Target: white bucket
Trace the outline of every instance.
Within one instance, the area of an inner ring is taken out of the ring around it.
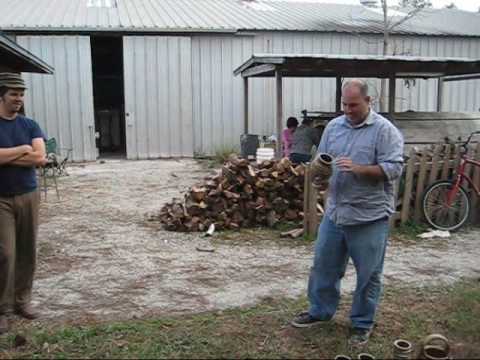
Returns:
[[[256,155],[257,163],[261,163],[263,161],[270,160],[274,158],[274,149],[272,148],[262,147],[264,148],[258,148],[256,152]]]

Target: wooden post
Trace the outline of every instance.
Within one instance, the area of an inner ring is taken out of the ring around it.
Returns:
[[[429,185],[436,181],[438,177],[439,163],[439,161],[440,153],[443,147],[442,145],[436,145],[434,150],[429,178],[427,186],[428,185]]]
[[[336,113],[339,113],[341,110],[341,106],[342,88],[342,78],[338,76],[336,78],[336,94],[335,109]]]
[[[403,224],[408,221],[409,217],[410,210],[410,206],[413,184],[413,178],[415,169],[416,153],[414,149],[412,148],[409,154],[409,159],[407,163],[406,174],[405,179],[404,192],[402,202],[401,219],[401,223]]]
[[[310,200],[310,191],[311,185],[310,168],[309,166],[305,166],[304,179],[304,184],[303,203],[303,207],[304,219],[303,224],[304,234],[308,235],[309,227],[310,229],[309,222],[310,218],[309,214],[310,206],[309,202]]]
[[[472,197],[472,207],[471,216],[472,216],[470,220],[472,223],[477,223],[475,222],[480,221],[480,200],[478,194]],[[474,167],[474,170],[472,179],[473,183],[477,185],[477,188],[480,184],[480,167]],[[480,143],[478,143],[474,155],[474,159],[476,159],[476,161],[480,161]]]
[[[462,148],[460,145],[456,145],[454,149],[454,160],[452,170],[452,176],[453,176],[461,161],[461,159],[462,153],[461,155]]]
[[[315,237],[317,232],[318,227],[320,218],[319,219],[317,208],[318,201],[318,197],[319,193],[317,188],[312,185],[312,178],[311,174],[310,165],[305,165],[304,186],[304,221],[303,225],[304,233],[309,236]]]
[[[244,104],[244,134],[248,134],[249,130],[248,121],[248,108],[249,106],[248,101],[249,103],[248,95],[249,91],[248,86],[248,77],[244,77],[243,79],[244,87],[243,85],[244,95],[244,101],[243,106]]]
[[[450,156],[452,149],[452,145],[448,144],[446,144],[445,147],[445,152],[443,162],[443,166],[441,175],[441,179],[448,179],[450,166]]]
[[[417,182],[415,200],[415,204],[414,221],[418,222],[423,218],[422,209],[422,199],[427,172],[427,163],[428,149],[429,148],[425,147],[422,154]]]
[[[443,96],[444,84],[443,77],[439,77],[437,81],[437,112],[441,112],[442,111],[443,103]]]
[[[475,169],[472,165],[467,163],[464,170],[465,175],[471,178],[472,180],[473,176],[472,171]],[[467,147],[467,156],[473,158],[474,158],[475,154],[475,148],[471,147]],[[470,193],[471,189],[470,183],[468,181],[464,181],[461,185],[463,186],[467,193],[468,194]]]
[[[389,77],[389,104],[388,108],[389,114],[393,115],[393,114],[395,111],[396,88],[396,79],[394,75]]]
[[[317,207],[318,201],[318,189],[311,184],[310,186],[310,190],[309,194],[310,198],[309,203],[309,220],[308,235],[316,238],[317,228],[318,230],[319,220]],[[311,176],[309,180],[312,180]]]
[[[397,209],[400,203],[401,206],[401,199],[399,199],[399,187],[401,179],[401,177],[394,181],[394,187],[393,191],[394,195],[394,212],[390,218],[389,223],[390,227],[394,228],[397,224],[397,221],[400,217],[400,213]]]
[[[283,115],[283,106],[282,77],[281,73],[278,69],[275,71],[276,85],[276,134],[277,138],[276,147],[276,157],[281,159],[282,155],[281,138],[281,134],[283,127],[282,121]]]

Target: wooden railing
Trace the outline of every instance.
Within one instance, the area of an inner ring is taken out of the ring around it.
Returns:
[[[396,190],[397,197],[396,201],[397,211],[392,219],[395,224],[403,224],[410,220],[417,222],[423,221],[422,200],[424,191],[429,185],[438,180],[449,179],[455,174],[461,158],[461,146],[450,144],[439,144],[426,147],[419,151],[413,148],[410,150],[403,174],[396,184]],[[466,180],[462,185],[471,196],[472,204],[472,215],[471,222],[479,222],[480,200]],[[465,172],[479,188],[480,184],[480,167],[467,165]],[[480,162],[480,142],[474,146],[469,147],[468,152],[468,156]]]
[[[408,221],[423,222],[422,198],[424,190],[431,184],[438,180],[452,178],[461,160],[461,145],[439,144],[425,147],[419,151],[413,147],[409,152],[408,159],[405,164],[402,176],[395,182],[396,206],[396,211],[391,220],[392,226],[397,226]],[[304,201],[304,233],[314,237],[323,211],[323,205],[326,194],[317,190],[312,184],[308,167],[307,166],[305,174]],[[464,181],[462,185],[470,196],[472,208],[470,222],[475,223],[480,223],[480,200],[468,183]],[[467,165],[466,173],[480,189],[480,167]],[[468,149],[468,156],[480,162],[480,142]]]

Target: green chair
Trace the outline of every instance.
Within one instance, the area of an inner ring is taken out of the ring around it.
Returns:
[[[61,176],[63,175],[67,176],[69,175],[66,169],[67,162],[70,158],[73,149],[69,148],[59,148],[57,144],[56,138],[51,138],[45,141],[47,158],[52,164],[56,169],[57,175]]]
[[[46,199],[47,197],[48,186],[47,179],[50,178],[53,182],[56,192],[58,200],[60,198],[58,189],[57,176],[68,176],[68,173],[66,169],[66,166],[72,151],[72,149],[64,149],[57,147],[57,142],[55,138],[51,138],[45,141],[46,153],[48,162],[40,170],[40,183]],[[65,150],[64,151],[66,155],[64,157],[61,153],[61,150]]]

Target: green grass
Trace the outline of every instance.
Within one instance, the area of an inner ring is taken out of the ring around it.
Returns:
[[[307,300],[266,299],[258,306],[192,315],[174,316],[150,320],[139,320],[107,324],[89,324],[61,327],[46,323],[41,327],[30,327],[26,325],[14,330],[27,338],[27,344],[22,347],[14,348],[14,333],[0,337],[0,358],[225,358],[331,358],[340,353],[355,357],[360,350],[354,351],[346,345],[350,300],[348,296],[341,304],[335,320],[317,328],[300,330],[289,327],[289,322],[294,314],[306,308]],[[417,343],[428,334],[440,333],[448,337],[453,348],[452,355],[457,358],[480,358],[480,281],[471,281],[451,287],[414,290],[387,287],[378,318],[378,325],[367,348],[360,349],[381,358],[390,357],[394,339],[402,338]]]
[[[222,164],[228,159],[230,155],[239,153],[239,149],[238,148],[234,146],[225,145],[219,147],[215,149],[215,154],[213,158],[217,163],[221,165]]]
[[[390,238],[393,242],[400,243],[404,245],[416,245],[421,240],[416,236],[422,233],[427,231],[428,228],[426,224],[420,223],[415,223],[412,221],[407,221],[406,223],[394,228],[392,228]]]
[[[240,151],[238,147],[231,145],[225,145],[217,147],[214,151],[214,156],[207,156],[203,154],[196,154],[195,157],[200,165],[201,165],[208,169],[217,168],[221,167],[227,160],[231,154],[235,154],[239,155]]]
[[[412,221],[408,221],[404,224],[400,225],[400,226],[393,229],[393,233],[396,234],[401,235],[405,237],[412,238],[416,238],[416,236],[426,231],[427,231],[428,227],[426,224],[422,223],[416,223]]]

